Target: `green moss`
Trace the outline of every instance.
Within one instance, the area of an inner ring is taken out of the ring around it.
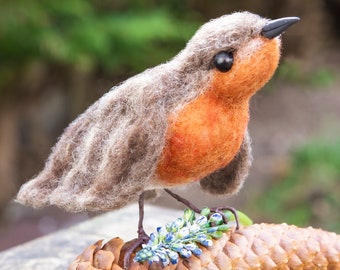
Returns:
[[[308,85],[318,87],[327,87],[332,86],[335,80],[335,73],[329,68],[322,66],[314,68],[309,71],[304,71],[300,63],[296,62],[293,60],[284,60],[279,66],[276,73],[275,78],[288,82]]]
[[[285,222],[302,226],[309,226],[307,225],[320,226],[326,229],[340,231],[340,141],[326,141],[315,140],[302,147],[293,154],[291,162],[290,169],[285,176],[278,180],[270,187],[263,194],[257,201],[257,206],[261,211],[260,215],[265,216],[276,222]]]

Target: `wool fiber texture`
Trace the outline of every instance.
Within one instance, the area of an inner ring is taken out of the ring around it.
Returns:
[[[242,187],[244,180],[248,175],[249,169],[251,165],[252,161],[251,148],[251,140],[247,131],[239,151],[230,163],[226,166],[222,168],[217,170],[204,178],[199,182],[203,190],[205,190],[212,194],[220,195],[223,194],[234,194],[238,192]]]
[[[53,148],[43,170],[34,178],[22,186],[17,197],[18,202],[36,207],[40,207],[53,204],[72,212],[109,210],[122,207],[128,203],[137,200],[142,191],[157,189],[167,185],[156,171],[158,165],[165,157],[166,145],[169,141],[169,122],[174,123],[186,106],[210,91],[212,84],[216,84],[216,71],[212,65],[212,59],[219,51],[235,51],[235,61],[248,61],[255,51],[261,48],[263,44],[258,40],[261,30],[268,20],[247,12],[241,12],[223,16],[207,23],[200,28],[182,51],[170,61],[145,71],[127,80],[109,91],[69,125]],[[202,182],[203,188],[214,193],[222,193],[214,190],[220,180],[225,194],[232,191],[224,184],[233,182],[237,187],[243,181],[249,166],[250,151],[242,149],[241,145],[249,147],[246,131],[247,120],[241,131],[235,133],[238,145],[245,154],[241,159],[234,148],[232,156],[225,148],[227,158],[211,171],[201,171],[187,178],[199,177],[203,178],[230,162],[231,166],[224,178],[215,176],[213,182],[209,184],[207,178]],[[276,67],[274,63],[262,63],[271,66],[269,74],[260,74],[252,72],[242,79],[239,83],[252,88],[254,80],[260,80],[256,87],[260,87],[270,78]],[[218,83],[227,94],[229,88],[228,81]],[[242,99],[248,101],[254,89],[245,98],[237,94],[235,100]],[[275,37],[275,44],[279,47],[280,40]],[[248,113],[248,105],[243,109]],[[225,178],[231,176],[232,182]],[[223,96],[228,100],[228,95]],[[235,161],[230,161],[235,156]]]
[[[226,166],[232,161],[239,151],[246,132],[249,116],[249,101],[252,95],[266,83],[276,70],[280,55],[280,47],[277,41],[258,37],[251,40],[234,52],[234,64],[229,72],[214,72],[207,90],[194,100],[188,103],[178,114],[170,118],[166,144],[157,172],[163,182],[175,185],[201,179],[210,173]]]

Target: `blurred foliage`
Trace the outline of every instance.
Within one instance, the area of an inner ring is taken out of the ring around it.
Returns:
[[[316,226],[333,231],[340,232],[340,163],[340,140],[331,142],[324,140],[316,140],[308,143],[293,154],[289,170],[285,176],[277,181],[269,188],[263,194],[257,203],[257,209],[261,211],[260,215],[269,217],[276,222],[284,222],[301,226]]]
[[[133,7],[129,8],[126,4],[119,8],[115,8],[113,3],[109,5],[107,1],[63,0],[59,1],[39,0],[26,1],[22,0],[14,1],[1,1],[0,18],[0,50],[1,54],[0,71],[0,86],[17,78],[18,69],[33,61],[60,65],[65,68],[72,67],[88,72],[99,69],[107,73],[116,72],[121,75],[126,69],[138,72],[148,66],[156,64],[169,58],[179,51],[198,26],[197,22],[183,22],[183,18],[177,18],[171,12],[172,3],[166,8],[160,8],[155,5],[150,9],[146,4],[143,9],[139,9],[138,1],[129,1]]]
[[[289,59],[285,59],[279,66],[277,70],[276,77],[281,79],[287,82],[297,83],[320,87],[327,87],[332,86],[336,78],[335,73],[330,69],[323,66],[319,67],[315,67],[309,70],[304,70],[298,62]]]

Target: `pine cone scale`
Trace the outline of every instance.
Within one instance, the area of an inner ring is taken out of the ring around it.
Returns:
[[[296,270],[301,269],[340,269],[340,235],[312,228],[300,228],[283,224],[276,225],[272,224],[256,224],[246,227],[244,227],[236,231],[232,230],[225,233],[220,239],[214,240],[213,246],[208,248],[204,247],[200,247],[203,253],[199,256],[192,256],[188,259],[180,259],[177,265],[170,265],[162,268],[160,264],[153,263],[150,267],[147,262],[143,264],[135,263],[131,265],[130,270],[156,270],[160,269],[169,270],[176,270],[203,269],[208,270],[245,269],[269,270],[274,269],[285,270],[292,269]],[[83,253],[70,265],[69,270],[122,270],[119,259],[124,255],[123,241],[119,238],[112,239],[102,247],[102,241],[99,241],[85,249]]]

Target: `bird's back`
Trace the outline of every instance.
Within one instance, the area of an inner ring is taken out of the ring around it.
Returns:
[[[183,85],[186,74],[178,70],[175,62],[171,61],[167,63],[148,70],[129,79],[120,85],[114,88],[97,101],[67,127],[57,143],[53,148],[44,168],[37,176],[21,187],[16,199],[20,203],[31,205],[37,208],[52,204],[73,212],[108,210],[122,207],[128,203],[137,200],[139,195],[145,190],[153,189],[154,185],[150,182],[154,175],[158,161],[165,143],[165,135],[170,113],[180,109],[183,105],[197,96],[195,83]]]

